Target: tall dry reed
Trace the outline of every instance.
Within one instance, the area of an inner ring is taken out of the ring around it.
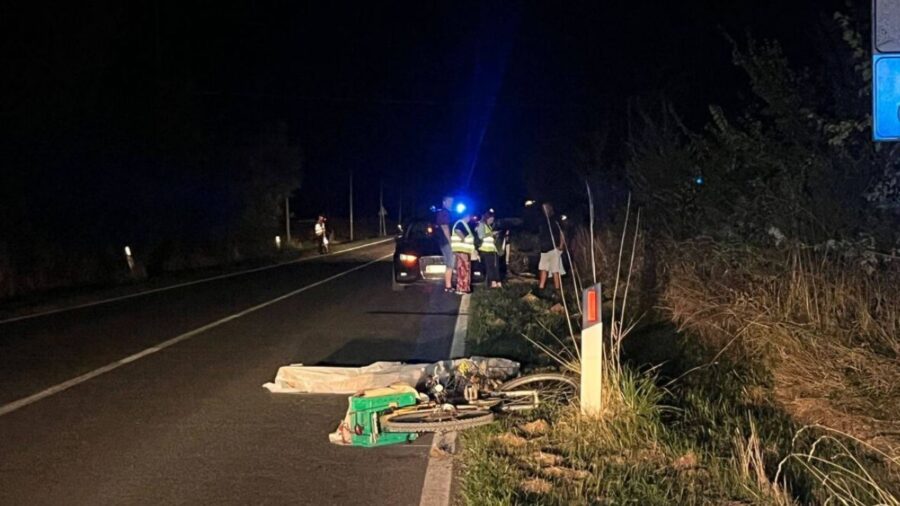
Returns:
[[[744,247],[732,247],[705,241],[692,241],[666,244],[665,283],[661,304],[681,328],[741,360],[749,357],[765,365],[774,378],[776,398],[793,414],[807,423],[823,423],[848,433],[893,455],[900,449],[900,269],[897,265],[885,264],[874,274],[843,258],[802,248],[763,251]]]

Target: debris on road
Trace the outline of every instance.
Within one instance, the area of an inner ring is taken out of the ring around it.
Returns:
[[[274,382],[264,384],[263,387],[274,393],[307,393],[352,394],[369,389],[385,387],[398,383],[416,385],[424,373],[427,364],[406,364],[399,362],[377,362],[367,366],[359,367],[305,366],[300,364],[279,367]]]
[[[348,411],[336,430],[329,435],[329,442],[340,445],[371,447],[410,442],[418,437],[417,433],[394,432],[381,432],[378,419],[380,413],[386,410],[416,405],[419,393],[408,385],[399,384],[383,388],[368,390],[350,397]]]
[[[456,452],[456,432],[435,433],[436,440],[433,443],[429,453],[429,457],[438,459],[452,457]]]
[[[468,371],[483,379],[501,382],[518,375],[520,363],[502,358],[472,357],[453,360],[447,360],[426,364],[407,364],[399,362],[378,362],[362,367],[305,366],[297,364],[279,368],[274,382],[263,384],[264,388],[274,393],[300,393],[353,394],[348,399],[348,410],[335,431],[329,435],[329,442],[340,445],[371,447],[410,442],[418,437],[417,431],[382,431],[380,416],[387,412],[431,402],[429,395],[418,392],[428,390],[429,386],[437,392],[443,392],[443,385],[462,372]]]
[[[465,361],[473,363],[488,377],[503,380],[516,376],[519,371],[519,363],[508,359],[483,357],[472,357],[452,360],[445,360],[427,364],[410,364],[399,362],[378,362],[362,367],[305,366],[298,364],[280,367],[273,382],[264,384],[263,387],[274,393],[311,393],[354,394],[368,389],[381,388],[397,384],[403,384],[419,387],[429,378],[434,377],[441,378],[448,377],[459,364]]]

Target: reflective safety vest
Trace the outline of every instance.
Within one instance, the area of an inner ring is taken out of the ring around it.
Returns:
[[[451,246],[451,250],[456,253],[464,253],[471,254],[475,252],[474,237],[471,229],[465,221],[459,219],[453,226],[451,230],[451,236],[450,240]],[[461,238],[456,232],[456,226],[462,224],[467,233],[466,238]]]
[[[481,244],[478,248],[479,251],[487,253],[495,253],[498,251],[495,243],[495,239],[493,235],[493,231],[490,225],[485,222],[482,223],[484,235],[481,239]]]

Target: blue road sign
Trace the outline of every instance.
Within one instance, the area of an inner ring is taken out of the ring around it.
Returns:
[[[874,125],[873,132],[875,141],[900,141],[900,54],[895,55],[877,55],[873,57],[873,121]]]

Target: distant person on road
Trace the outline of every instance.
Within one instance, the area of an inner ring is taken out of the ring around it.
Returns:
[[[320,214],[315,225],[314,230],[318,247],[319,254],[326,254],[329,249],[325,216]]]
[[[498,232],[494,231],[493,227],[495,220],[495,216],[492,209],[483,214],[482,218],[475,231],[479,241],[478,251],[485,269],[485,278],[486,286],[493,288],[499,288],[502,286],[501,282],[498,257],[498,251],[496,243]]]
[[[451,222],[452,224],[451,210],[454,200],[452,196],[447,195],[442,198],[442,208],[436,212],[435,220],[435,224],[439,230],[438,235],[439,244],[445,267],[444,278],[445,292],[453,292],[452,279],[453,271],[455,267],[455,256],[451,246]]]
[[[478,260],[478,253],[475,246],[475,235],[469,224],[471,217],[467,215],[453,224],[451,239],[451,248],[455,257],[456,274],[457,278],[456,289],[456,293],[461,295],[471,292],[471,260]]]
[[[565,238],[560,223],[556,220],[554,208],[551,203],[545,202],[542,206],[544,215],[539,227],[539,243],[541,252],[539,266],[539,288],[543,290],[546,284],[548,273],[553,275],[553,285],[559,291],[561,284],[561,276],[566,273],[562,263],[562,254],[565,244]]]

